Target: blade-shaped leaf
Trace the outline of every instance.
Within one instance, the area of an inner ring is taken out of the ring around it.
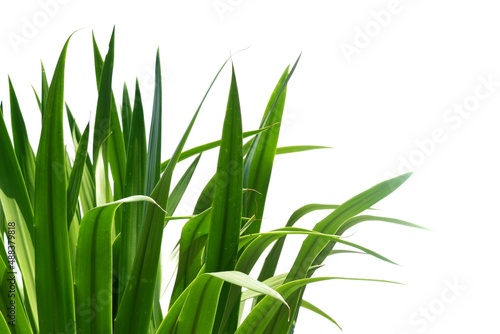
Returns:
[[[157,208],[150,205],[146,209],[143,231],[140,236],[138,251],[135,258],[132,271],[132,278],[128,283],[121,303],[120,304],[115,322],[115,334],[127,333],[134,332],[138,333],[147,332],[152,314],[152,308],[157,280],[157,272],[159,264],[162,236],[164,225],[165,213]],[[153,191],[151,197],[162,207],[166,207],[170,189],[173,172],[203,104],[209,92],[218,76],[227,62],[227,60],[219,70],[210,85],[176,149],[160,180]],[[142,311],[137,313],[137,308]]]
[[[330,316],[325,312],[316,306],[309,302],[305,300],[302,300],[301,303],[301,307],[305,308],[323,317],[331,322],[335,325],[341,330],[343,330],[342,329],[338,323]]]
[[[190,219],[184,226],[181,234],[179,256],[177,275],[172,294],[170,304],[172,306],[183,292],[198,275],[204,263],[202,255],[206,243],[211,217],[211,209],[210,209]]]
[[[145,183],[147,156],[146,147],[146,137],[141,95],[138,83],[136,82],[133,116],[132,117],[128,146],[125,185],[125,196],[140,195],[145,195]],[[121,229],[121,236],[122,244],[120,260],[119,278],[121,279],[120,285],[126,285],[125,278],[129,276],[132,270],[133,263],[137,250],[137,246],[142,226],[144,203],[133,203],[124,206],[123,223]],[[120,291],[119,301],[121,299],[123,291]]]
[[[7,331],[3,331],[0,325],[0,333],[12,333],[16,334],[29,333],[36,331],[35,322],[31,323],[26,311],[25,305],[21,296],[21,290],[18,282],[18,278],[14,275],[19,272],[15,265],[14,255],[16,251],[17,244],[15,224],[12,222],[8,222],[5,227],[7,228],[6,239],[6,244],[5,246],[2,238],[2,247],[0,250],[0,290],[3,292],[0,296],[0,314],[5,317],[7,327]]]
[[[410,177],[412,173],[407,173],[402,175],[382,182],[348,200],[317,224],[314,229],[319,232],[327,234],[337,234],[342,225],[349,219],[366,210],[393,192],[400,186]],[[286,282],[288,282],[309,276],[308,269],[312,266],[321,264],[329,254],[336,242],[329,241],[325,239],[319,239],[313,236],[308,236],[303,243],[298,255],[287,278]],[[282,309],[267,333],[271,333],[272,331],[285,332],[290,331],[293,322],[297,318],[299,309],[300,301],[305,290],[303,288],[288,301],[293,313],[292,324],[288,322],[286,310]]]
[[[71,267],[67,221],[67,205],[65,163],[65,154],[63,128],[64,89],[64,68],[69,38],[60,55],[49,90],[46,107],[44,114],[41,138],[37,154],[36,167],[34,216],[35,220],[35,251],[36,287],[40,326],[40,332],[46,333],[68,331],[68,326],[75,323],[75,312],[73,288],[73,276]],[[74,326],[70,332],[75,332]]]
[[[124,84],[123,90],[121,110],[121,114],[123,133],[123,138],[126,145],[128,145],[129,141],[132,121],[132,108],[127,86],[128,85]],[[128,147],[126,147],[126,151],[128,151]]]
[[[256,220],[254,224],[247,229],[246,234],[256,233],[260,230],[265,204],[276,152],[286,97],[286,90],[288,82],[293,74],[300,59],[300,55],[290,71],[287,66],[278,82],[270,98],[260,128],[278,123],[268,131],[258,134],[253,141],[245,160],[244,171],[244,187],[250,189],[254,189],[256,192],[248,192],[244,198],[246,204],[244,214],[245,217],[256,216]]]
[[[212,142],[195,147],[185,151],[180,155],[179,161],[182,161],[191,157],[209,150],[220,146],[222,140],[218,140]],[[242,138],[246,138],[250,137],[267,130],[272,127],[266,127],[266,128],[255,130],[243,132]],[[163,172],[170,160],[169,159],[161,163],[161,171]]]
[[[167,213],[173,214],[181,200],[187,188],[196,169],[200,159],[202,155],[199,155],[191,164],[178,182],[177,184],[170,194],[167,206]]]
[[[112,291],[113,237],[113,224],[116,211],[122,203],[131,203],[139,201],[147,201],[157,206],[153,200],[145,196],[132,196],[91,210],[84,217],[80,227],[76,258],[77,262],[75,280],[75,289],[76,303],[79,307],[76,319],[79,333],[111,333],[113,320],[112,313]]]
[[[35,158],[34,153],[30,144],[26,129],[26,127],[15,91],[10,78],[9,79],[10,102],[11,106],[11,118],[13,138],[15,150],[21,169],[29,196],[30,196],[30,201],[33,202],[35,177]]]
[[[146,186],[145,190],[147,194],[151,193],[160,178],[161,159],[162,123],[162,87],[161,68],[159,51],[157,49],[155,71],[155,85],[153,107],[148,146],[148,157],[146,173]]]
[[[236,263],[242,211],[242,126],[240,105],[235,74],[233,68],[231,84],[226,114],[224,122],[221,144],[216,174],[212,214],[212,218],[207,242],[206,259],[206,272],[212,272],[232,270]]]
[[[96,45],[94,49],[96,73],[96,77],[98,85],[98,98],[94,128],[93,147],[93,163],[96,164],[101,147],[104,144],[110,133],[111,127],[111,109],[113,97],[112,90],[112,77],[114,61],[114,42],[115,34],[114,28],[110,39],[108,52],[102,66],[101,65],[102,59],[100,56],[99,51]],[[98,67],[102,67],[101,74],[98,70]],[[107,166],[107,161],[104,162]],[[104,154],[106,160],[106,154]]]
[[[273,247],[266,258],[262,268],[259,276],[259,280],[263,281],[270,277],[274,276],[279,260],[282,256],[282,250],[284,246],[285,238],[284,236],[283,238],[279,239]],[[334,209],[338,208],[338,205],[311,204],[310,204],[302,207],[295,211],[287,222],[286,227],[292,227],[300,219],[307,214],[319,210]]]
[[[75,159],[71,173],[68,183],[67,198],[68,207],[67,212],[67,222],[69,227],[72,220],[78,203],[78,199],[79,195],[86,162],[87,156],[87,152],[89,137],[89,125],[87,125],[79,143]]]
[[[235,334],[247,334],[245,333],[259,334],[263,333],[271,327],[271,321],[282,306],[279,301],[269,296],[266,296],[253,308],[243,322],[238,328]],[[286,299],[287,299],[298,290],[305,287],[306,285],[318,282],[332,280],[350,280],[376,282],[399,284],[395,282],[383,280],[365,279],[338,277],[318,277],[316,278],[306,278],[287,283],[277,288],[276,291],[282,295]],[[273,332],[277,334],[282,332]]]
[[[5,221],[15,223],[16,239],[17,239],[16,256],[17,263],[23,275],[24,287],[27,302],[26,307],[30,318],[37,328],[38,326],[38,316],[36,300],[35,275],[35,258],[33,236],[34,214],[21,170],[2,115],[0,119],[0,158],[2,162],[2,170],[7,172],[0,172],[0,199],[2,206]]]

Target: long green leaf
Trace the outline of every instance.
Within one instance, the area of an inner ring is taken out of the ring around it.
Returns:
[[[13,228],[13,222],[8,222],[5,227],[7,228],[7,242],[5,246],[3,242],[0,251],[0,289],[2,293],[0,297],[0,314],[5,317],[7,331],[0,331],[2,333],[13,333],[15,334],[32,333],[36,330],[35,323],[30,323],[23,300],[21,297],[21,291],[18,279],[15,275],[18,271],[15,265],[15,258],[16,248],[18,244],[16,237],[15,228]]]
[[[382,182],[348,200],[317,224],[314,229],[319,232],[327,234],[337,234],[342,225],[351,218],[368,209],[394,191],[406,181],[412,174],[408,173]],[[303,243],[298,255],[287,278],[286,282],[290,282],[299,279],[307,277],[308,273],[308,269],[312,266],[321,264],[331,251],[335,243],[324,239],[319,239],[313,236],[308,236]],[[292,328],[294,322],[298,315],[299,307],[304,291],[302,288],[298,293],[293,296],[289,301],[293,313],[292,323],[288,322],[286,310],[282,309],[277,317],[269,327],[266,333],[281,332],[289,332]]]
[[[164,225],[165,213],[157,208],[149,205],[146,210],[144,225],[139,242],[138,252],[134,261],[131,278],[127,285],[115,322],[115,333],[128,333],[133,332],[140,333],[147,332],[152,314],[152,308],[157,280],[157,274],[159,262],[163,229]],[[227,60],[219,70],[210,85],[176,149],[166,169],[151,196],[161,207],[166,207],[170,189],[173,172],[203,104],[211,88],[225,65]],[[137,313],[137,308],[142,311]]]
[[[110,132],[108,150],[108,156],[110,168],[112,173],[114,190],[114,199],[121,199],[124,195],[126,164],[127,162],[126,157],[125,144],[119,118],[118,119],[117,106],[113,97],[111,104],[110,117]],[[121,226],[121,219],[118,225]]]
[[[265,332],[273,318],[282,306],[278,301],[268,296],[267,296],[254,307],[234,334],[261,334]],[[332,280],[349,280],[375,282],[398,284],[400,283],[384,280],[340,277],[320,277],[316,278],[306,278],[286,283],[276,289],[286,300],[300,289],[304,288],[306,285],[318,282]],[[274,332],[278,334],[282,332]]]
[[[207,183],[200,195],[193,211],[193,214],[198,214],[208,209],[212,205],[213,199],[213,194],[215,182],[215,174]],[[327,148],[322,146],[288,146],[290,147],[279,148],[275,151],[277,155],[286,154],[318,149]],[[220,145],[220,141],[215,142],[200,146],[184,152],[181,156],[191,156],[192,153],[197,152],[202,152],[206,149],[212,148]],[[243,133],[243,138],[257,134],[264,131],[268,131],[272,126],[253,131]],[[243,146],[243,150],[244,154],[247,153],[252,143],[252,139]]]
[[[124,83],[123,90],[121,110],[121,114],[123,133],[123,138],[126,145],[128,145],[129,141],[132,121],[132,108],[128,91],[127,85]],[[128,152],[128,147],[126,147],[126,151]]]
[[[288,82],[293,74],[300,59],[300,55],[290,71],[287,66],[278,82],[268,102],[260,128],[274,124],[279,124],[273,127],[268,131],[258,134],[253,141],[245,160],[244,171],[244,187],[256,191],[246,193],[244,200],[246,204],[244,214],[245,217],[256,216],[255,223],[250,226],[245,233],[249,234],[259,232],[260,228],[265,206],[269,184],[276,154],[282,119],[285,105],[287,86]]]
[[[199,276],[192,285],[182,311],[179,316],[178,321],[178,329],[179,333],[194,334],[213,334],[216,317],[217,303],[219,299],[223,281],[232,284],[259,292],[286,304],[282,296],[277,292],[266,285],[242,273],[235,271],[226,272],[208,273]]]
[[[0,172],[0,200],[2,204],[3,213],[6,221],[15,223],[15,227],[17,243],[16,252],[16,259],[23,276],[26,304],[28,314],[35,328],[38,328],[38,316],[36,299],[35,276],[35,258],[33,237],[34,214],[21,170],[2,115],[0,119],[0,158],[2,162],[2,170],[8,172]]]
[[[177,327],[178,329],[178,333],[187,334],[212,334],[216,315],[217,307],[223,283],[223,281],[208,275],[200,275],[194,282],[190,290],[183,308],[179,316]]]
[[[200,156],[196,157],[178,182],[177,184],[170,194],[167,206],[167,213],[173,214],[185,193],[195,171],[202,155],[198,155]]]
[[[223,128],[221,143],[214,186],[212,217],[207,241],[205,271],[209,272],[226,271],[233,270],[236,263],[239,245],[242,211],[243,185],[243,157],[242,124],[239,97],[235,73],[233,66],[231,84]],[[227,305],[227,298],[230,286],[225,286],[221,293],[215,332],[224,330],[224,324],[219,321],[227,314],[232,312],[233,305]],[[226,310],[226,306],[230,307]]]
[[[161,68],[159,51],[157,49],[155,71],[155,85],[153,107],[148,146],[148,156],[146,174],[146,186],[145,190],[147,194],[151,193],[160,178],[161,159],[162,125],[162,87]]]
[[[67,206],[65,164],[65,154],[63,130],[64,88],[64,70],[68,40],[64,46],[57,64],[48,94],[36,164],[35,195],[34,213],[35,219],[35,251],[36,287],[40,326],[40,332],[44,333],[65,331],[75,333],[75,310],[73,288],[73,276],[71,267],[67,221]]]
[[[103,71],[104,62],[98,47],[95,37],[94,33],[92,32],[93,53],[94,57],[94,66],[95,72],[96,84],[98,91],[100,86],[102,73]]]
[[[282,250],[284,246],[285,237],[278,240],[269,253],[265,260],[258,279],[262,281],[274,276],[279,261],[282,257]],[[319,210],[334,209],[338,208],[338,205],[311,204],[310,204],[302,207],[295,211],[291,216],[286,225],[288,227],[294,226],[297,221],[307,214]]]
[[[88,143],[87,146],[87,150],[86,154],[85,165],[83,169],[83,172],[80,189],[80,198],[82,209],[83,215],[90,210],[96,206],[95,182],[94,175],[94,169],[88,153]],[[80,142],[82,138],[82,135],[75,120],[70,108],[66,105],[67,117],[75,149],[77,155],[80,146]],[[81,149],[83,150],[83,146]]]
[[[180,245],[178,267],[176,279],[171,298],[170,305],[173,306],[176,301],[184,291],[198,275],[204,263],[203,256],[203,252],[208,234],[211,217],[211,209],[210,209],[190,219],[183,227],[180,240]]]
[[[185,160],[193,156],[200,154],[209,150],[220,146],[222,140],[216,140],[218,141],[213,141],[190,149],[183,152],[182,153],[179,159],[179,161]],[[247,138],[255,135],[262,132],[270,129],[272,127],[266,127],[266,128],[244,132],[243,133],[242,138]],[[162,173],[171,159],[167,159],[167,160],[161,163],[161,168]]]
[[[26,129],[26,127],[15,91],[10,78],[9,79],[9,85],[11,109],[11,116],[12,130],[15,150],[21,169],[29,196],[31,202],[33,202],[34,196],[35,170],[35,158],[34,153],[30,144]]]
[[[150,135],[148,145],[148,158],[146,164],[145,194],[150,194],[157,184],[160,178],[161,156],[162,130],[162,75],[159,50],[158,48],[156,55],[155,74],[155,84],[152,116],[150,128]],[[162,316],[159,298],[160,300],[161,282],[161,270],[156,270],[156,283],[153,300],[152,319],[150,330],[155,331],[160,324]],[[160,266],[160,258],[158,261],[158,266]]]
[[[76,319],[79,333],[89,334],[98,333],[111,333],[113,320],[112,313],[112,293],[113,233],[113,224],[116,211],[122,203],[131,203],[139,201],[147,201],[156,205],[153,200],[145,196],[133,196],[98,207],[88,212],[82,220],[78,239],[75,282],[76,303],[79,307]]]
[[[125,196],[140,195],[145,195],[145,180],[147,155],[145,127],[141,96],[138,83],[136,81],[136,86],[133,113],[128,144],[126,173],[125,184]],[[137,248],[139,238],[142,225],[144,203],[131,203],[124,206],[123,223],[121,229],[121,242],[122,242],[119,273],[120,285],[126,285],[125,278],[130,275]],[[121,300],[123,291],[120,291],[119,301]]]
[[[207,243],[206,258],[206,272],[226,271],[234,269],[237,257],[240,226],[242,211],[242,130],[241,113],[237,86],[235,74],[233,69],[231,85],[223,130],[215,184],[212,217]]]
[[[302,152],[321,149],[329,149],[331,148],[327,146],[307,145],[299,145],[295,146],[291,146],[279,147],[276,150],[276,155],[286,154]]]
[[[338,323],[330,316],[325,312],[316,306],[311,303],[307,301],[302,299],[301,303],[301,307],[305,308],[323,317],[331,322],[335,325],[341,330],[343,330],[342,329]]]
[[[98,98],[96,110],[96,114],[94,127],[93,148],[93,163],[95,167],[95,172],[97,172],[97,164],[99,155],[102,154],[104,167],[103,169],[104,175],[101,176],[107,184],[107,163],[107,148],[106,141],[110,135],[111,127],[111,111],[113,98],[112,89],[112,77],[114,61],[114,44],[115,35],[114,28],[110,39],[108,52],[103,65],[99,62],[101,58],[97,47],[94,48],[96,76],[98,87]],[[107,192],[107,190],[98,188],[96,194],[102,194]],[[101,204],[106,200],[102,199],[97,204]],[[97,69],[102,67],[101,74]],[[99,182],[96,182],[96,186],[99,186]],[[108,185],[104,183],[104,188]]]
[[[83,176],[87,157],[87,153],[89,137],[89,125],[87,125],[79,143],[75,159],[69,180],[67,194],[67,201],[68,205],[67,214],[67,222],[69,227],[72,220],[76,210]]]

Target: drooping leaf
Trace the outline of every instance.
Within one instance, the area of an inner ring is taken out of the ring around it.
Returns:
[[[245,333],[260,334],[266,332],[272,324],[271,322],[273,318],[282,306],[276,299],[266,296],[253,308],[238,328],[235,334],[247,334]],[[298,290],[304,288],[306,285],[318,282],[332,280],[350,280],[376,282],[399,284],[396,282],[383,280],[337,277],[319,277],[315,278],[306,278],[286,283],[276,289],[286,300]]]
[[[301,304],[300,306],[309,310],[319,315],[328,320],[338,327],[341,331],[342,329],[338,323],[330,316],[325,312],[316,306],[309,302],[303,299],[302,298]]]
[[[133,203],[139,201],[148,201],[153,205],[157,205],[153,200],[145,196],[132,196],[91,210],[85,215],[81,224],[78,241],[76,260],[75,290],[76,304],[80,306],[76,315],[77,326],[80,333],[88,334],[97,333],[111,333],[113,328],[112,305],[112,292],[113,234],[113,224],[116,211],[122,203]]]
[[[258,279],[262,281],[274,276],[280,258],[282,258],[282,250],[284,246],[285,236],[277,241],[267,256],[264,263]],[[297,221],[307,214],[319,210],[334,209],[338,208],[338,205],[311,204],[310,204],[302,207],[295,211],[287,222],[286,226],[290,227],[294,226]]]
[[[327,234],[337,234],[339,230],[346,221],[364,211],[370,208],[375,204],[390,194],[406,181],[410,177],[411,173],[407,173],[402,175],[382,182],[348,200],[317,224],[313,230]],[[308,236],[304,241],[297,257],[287,278],[286,282],[290,282],[299,279],[304,278],[312,274],[307,271],[312,266],[321,264],[329,254],[336,242],[340,242],[340,240],[334,241],[329,241],[325,239],[319,239],[313,236]],[[272,333],[273,331],[284,332],[289,332],[292,328],[293,321],[297,318],[299,310],[300,301],[305,289],[301,289],[291,297],[288,301],[292,310],[292,323],[288,322],[288,316],[286,310],[282,309],[276,318],[270,326],[266,333]]]

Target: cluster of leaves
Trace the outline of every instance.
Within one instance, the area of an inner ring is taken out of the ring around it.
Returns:
[[[363,221],[381,221],[410,226],[414,225],[400,220],[363,214],[368,209],[395,190],[408,178],[407,174],[385,181],[339,205],[309,204],[299,209],[292,215],[284,228],[263,232],[261,225],[275,155],[322,148],[317,146],[277,147],[288,82],[297,64],[285,70],[273,91],[258,130],[243,133],[237,83],[233,67],[222,136],[220,140],[187,150],[183,150],[209,88],[170,159],[161,162],[162,86],[159,53],[156,58],[154,99],[149,141],[146,135],[141,93],[136,83],[133,104],[124,85],[121,107],[117,105],[112,89],[114,54],[114,31],[104,60],[93,38],[95,69],[98,98],[92,138],[89,125],[81,132],[70,109],[64,100],[64,78],[66,55],[69,39],[64,46],[50,83],[42,66],[42,88],[36,96],[42,116],[42,131],[36,155],[28,139],[25,123],[13,85],[9,79],[12,140],[2,115],[0,119],[0,230],[3,246],[0,250],[1,301],[0,332],[5,333],[242,333],[292,333],[301,306],[310,309],[336,323],[328,315],[302,298],[307,284],[334,279],[356,279],[337,277],[312,277],[328,256],[346,251],[333,249],[338,244],[343,244],[382,260],[391,262],[376,252],[341,238],[347,229]],[[161,270],[160,255],[164,228],[171,221],[196,169],[202,152],[220,147],[216,173],[200,194],[192,216],[187,218],[178,242],[178,267],[168,310],[162,310],[160,303]],[[304,235],[305,239],[290,270],[282,274],[276,274],[286,235]],[[308,213],[327,209],[330,213],[311,230],[295,227],[295,223]],[[76,154],[74,160],[70,159],[64,143],[64,112],[66,112]],[[177,183],[173,185],[172,176],[178,161],[194,159]],[[271,245],[257,280],[248,276],[256,263]],[[254,300],[249,313],[244,315],[242,307],[247,300]],[[226,60],[212,82],[211,87],[228,61]]]

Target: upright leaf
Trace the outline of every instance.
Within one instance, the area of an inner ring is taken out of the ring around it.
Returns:
[[[238,248],[242,210],[242,127],[241,114],[238,91],[235,74],[233,67],[231,85],[223,129],[215,183],[212,216],[207,244],[206,257],[206,272],[212,272],[232,270],[236,263]]]
[[[183,227],[180,240],[180,245],[178,267],[177,274],[170,302],[170,306],[172,307],[176,301],[191,283],[198,275],[204,263],[203,254],[209,229],[211,217],[211,209],[210,209],[190,219]]]
[[[144,119],[141,96],[138,83],[136,81],[136,87],[133,113],[129,138],[127,156],[127,160],[124,196],[141,195],[145,195],[145,182],[147,155],[146,148],[146,139]],[[119,277],[121,281],[120,284],[126,284],[126,278],[131,274],[133,262],[137,251],[138,242],[142,225],[144,203],[131,203],[124,206],[123,223],[121,229],[121,247]],[[119,299],[121,300],[123,291],[120,291]]]
[[[159,52],[157,49],[155,71],[155,85],[153,106],[152,119],[151,118],[150,133],[148,147],[148,155],[146,179],[146,189],[145,187],[146,194],[150,194],[156,185],[160,177],[161,161],[161,139],[162,135],[161,131],[162,125],[162,87],[161,68]]]
[[[67,203],[68,207],[67,212],[67,222],[69,227],[72,220],[76,210],[83,176],[84,175],[85,165],[87,157],[87,152],[89,137],[89,125],[87,125],[82,136],[78,146],[75,159],[68,183],[67,196]]]
[[[95,74],[97,89],[99,90],[104,63],[101,53],[100,53],[94,33],[92,32],[93,53],[94,57],[94,62]],[[114,33],[114,28],[113,31]]]
[[[245,233],[249,234],[259,232],[260,228],[267,196],[268,189],[277,148],[286,97],[286,90],[288,82],[294,72],[300,58],[300,55],[290,71],[288,67],[285,70],[275,88],[270,98],[261,124],[261,128],[275,124],[278,124],[271,127],[269,131],[262,132],[256,136],[245,159],[244,172],[244,187],[255,191],[245,193],[245,205],[244,217],[256,216],[255,223],[250,226]]]
[[[121,110],[121,114],[123,133],[123,138],[126,145],[128,145],[130,135],[132,118],[132,109],[129,95],[127,86],[128,85],[124,84],[123,90]],[[128,146],[125,150],[128,151]]]
[[[125,293],[119,307],[115,323],[115,333],[142,333],[148,330],[152,314],[152,308],[156,285],[165,215],[164,212],[155,207],[147,205],[143,229],[140,237],[138,250],[133,265],[131,278],[126,287]],[[227,62],[227,60],[219,70],[209,87],[171,158],[160,180],[153,191],[151,196],[163,209],[167,205],[173,172],[203,104],[209,92],[218,76]]]
[[[98,98],[94,128],[93,147],[93,162],[95,165],[98,159],[99,151],[110,134],[111,126],[111,109],[113,97],[112,90],[112,77],[114,61],[114,42],[115,34],[113,30],[109,44],[109,48],[101,72],[97,69],[101,67],[99,59],[102,61],[100,54],[95,44],[94,52],[95,58],[96,77],[98,85]],[[106,155],[104,153],[105,160],[107,160]],[[104,162],[107,166],[107,161]]]
[[[153,200],[145,196],[132,196],[91,210],[85,216],[81,224],[76,255],[77,267],[75,278],[75,287],[76,303],[79,307],[76,320],[79,333],[87,334],[100,333],[112,333],[112,293],[113,233],[113,224],[116,211],[122,203],[128,203],[140,201],[147,201],[156,205]]]
[[[243,153],[241,112],[236,78],[233,66],[231,85],[223,128],[221,145],[214,184],[214,191],[212,215],[206,249],[206,261],[205,268],[206,272],[213,272],[233,270],[236,264],[238,252],[242,213],[243,181]],[[217,319],[222,319],[224,315],[232,312],[233,307],[237,307],[239,303],[232,305],[227,303],[230,286],[226,285],[222,290],[218,312]],[[216,331],[223,329],[221,322],[216,320]],[[235,317],[230,325],[236,325]],[[227,305],[229,309],[225,310]]]
[[[24,288],[26,299],[26,306],[28,314],[36,329],[38,326],[38,316],[36,299],[35,276],[34,234],[33,230],[34,220],[33,210],[19,164],[13,147],[2,115],[0,118],[0,160],[2,163],[2,172],[0,172],[0,199],[2,206],[4,216],[6,222],[14,222],[17,242],[16,253],[16,259],[23,276]]]
[[[35,157],[31,145],[30,145],[25,123],[22,115],[18,100],[11,81],[9,77],[9,85],[11,109],[11,119],[14,145],[16,153],[30,198],[30,201],[33,202],[34,193],[35,165]]]
[[[64,68],[69,38],[60,55],[49,90],[43,121],[41,138],[37,154],[35,188],[35,251],[36,285],[40,327],[40,332],[44,333],[57,332],[76,332],[75,327],[71,326],[75,321],[75,310],[73,288],[73,276],[71,267],[67,221],[65,158],[63,127],[64,90]]]

